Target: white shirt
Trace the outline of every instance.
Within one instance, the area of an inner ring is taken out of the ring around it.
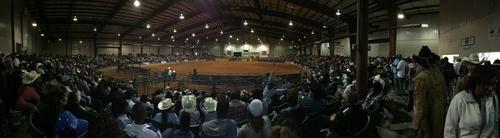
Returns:
[[[402,60],[397,64],[397,77],[400,78],[404,78],[406,75],[406,69],[407,65],[406,61]]]
[[[158,131],[156,131],[156,132],[150,129],[149,130],[150,126],[147,124],[138,124],[132,123],[134,124],[128,124],[126,128],[124,130],[129,137],[140,138],[161,138],[161,133]]]
[[[486,120],[481,130],[481,118],[480,106],[473,97],[471,93],[464,90],[454,96],[451,102],[447,113],[444,131],[444,138],[455,138],[459,137],[464,138],[498,138],[498,99],[496,94],[481,99],[481,102],[484,103]]]

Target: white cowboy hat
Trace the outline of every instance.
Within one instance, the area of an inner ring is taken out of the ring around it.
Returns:
[[[182,106],[183,109],[188,112],[192,112],[196,110],[196,97],[193,95],[184,95],[181,100]]]
[[[32,72],[27,72],[23,73],[22,78],[22,83],[25,84],[30,84],[34,82],[40,75],[41,74],[39,74],[35,71],[30,71]]]
[[[474,64],[480,64],[481,62],[479,58],[479,55],[477,53],[473,53],[471,54],[467,57],[465,57],[461,60],[464,61]]]
[[[203,105],[206,111],[209,112],[216,111],[216,109],[217,101],[211,97],[208,97],[204,99]]]
[[[174,106],[175,104],[173,103],[171,98],[165,98],[165,99],[159,102],[158,105],[158,109],[161,110],[165,110],[170,108]]]

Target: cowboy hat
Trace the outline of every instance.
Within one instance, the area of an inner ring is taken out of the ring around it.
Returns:
[[[35,71],[30,71],[32,72],[27,72],[23,73],[22,78],[22,83],[25,84],[30,84],[34,82],[40,75],[41,74],[39,74]]]
[[[196,110],[196,97],[193,95],[186,95],[182,96],[181,102],[182,106],[183,109],[188,112],[192,112]]]
[[[480,64],[481,62],[479,58],[479,55],[477,53],[473,53],[471,54],[467,57],[464,57],[462,61],[468,62],[474,64]]]
[[[175,104],[173,103],[171,98],[165,98],[165,99],[159,102],[158,105],[158,109],[161,110],[165,110],[170,108],[174,106]]]
[[[206,111],[209,112],[216,111],[216,109],[217,101],[211,97],[208,97],[204,99],[203,105]]]

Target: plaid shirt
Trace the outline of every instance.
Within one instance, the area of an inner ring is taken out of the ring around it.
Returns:
[[[243,101],[239,100],[231,100],[229,104],[229,108],[228,113],[227,115],[229,119],[231,119],[235,120],[238,125],[246,123],[247,120],[246,119],[248,114],[247,105]]]

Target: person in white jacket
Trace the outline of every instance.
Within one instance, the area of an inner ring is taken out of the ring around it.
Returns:
[[[446,118],[444,133],[445,138],[499,138],[499,108],[497,95],[494,92],[496,84],[495,72],[492,67],[488,67],[483,65],[484,66],[479,66],[472,72],[471,77],[468,83],[468,88],[455,95],[450,104]]]

